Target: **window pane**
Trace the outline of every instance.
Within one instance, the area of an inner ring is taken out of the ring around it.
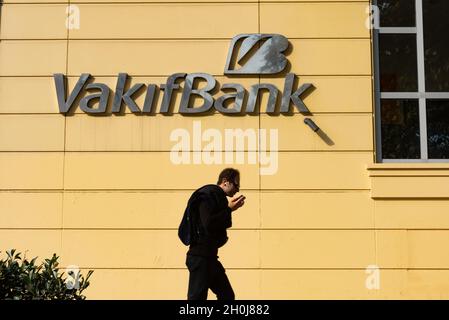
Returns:
[[[382,146],[382,155],[383,159],[420,159],[420,144],[419,121],[419,105],[418,100],[395,100],[385,99],[381,101],[381,124]]]
[[[379,9],[380,15],[380,27],[415,27],[415,0],[378,0],[377,5]]]
[[[428,142],[428,149],[429,159],[449,159],[449,100],[427,100],[427,120]]]
[[[425,60],[426,74],[426,91],[435,92],[439,92],[444,91],[449,92],[449,40],[448,36],[449,32],[449,0],[427,0],[423,1],[424,29]]]
[[[416,36],[413,34],[403,34],[399,35],[393,34],[379,34],[379,56],[380,78],[380,86],[382,92],[417,92],[417,66],[416,43]]]

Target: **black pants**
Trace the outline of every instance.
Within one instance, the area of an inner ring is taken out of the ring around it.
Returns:
[[[190,273],[188,291],[188,300],[206,300],[207,298],[209,287],[216,295],[218,300],[234,300],[235,296],[233,290],[223,267],[216,257],[206,257],[190,255],[188,253],[186,260],[186,264]]]

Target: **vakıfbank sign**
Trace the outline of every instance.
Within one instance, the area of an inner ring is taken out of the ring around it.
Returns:
[[[265,113],[275,113],[278,99],[281,95],[280,113],[288,113],[292,104],[302,113],[310,112],[300,97],[314,85],[306,82],[294,91],[295,76],[292,72],[286,74],[282,93],[275,85],[268,83],[261,83],[251,86],[248,91],[241,85],[237,83],[225,83],[220,88],[216,80],[212,75],[204,73],[176,73],[169,76],[165,84],[158,86],[154,84],[146,85],[146,93],[143,106],[139,107],[134,100],[135,95],[145,88],[144,83],[136,83],[125,91],[127,85],[128,77],[126,73],[119,72],[111,109],[108,110],[111,89],[106,84],[93,82],[88,84],[91,74],[83,73],[79,78],[73,90],[66,97],[67,88],[65,75],[61,74],[54,74],[57,97],[60,113],[65,114],[72,112],[76,108],[75,102],[84,90],[90,93],[79,100],[79,108],[87,114],[103,114],[120,113],[125,104],[134,113],[138,114],[153,113],[157,98],[156,91],[162,90],[163,94],[159,113],[169,114],[174,91],[181,89],[180,83],[184,81],[180,103],[178,109],[180,114],[198,114],[208,112],[213,108],[219,112],[226,114],[254,112],[258,101],[259,91],[266,90],[270,93]],[[282,72],[287,66],[288,62],[284,53],[289,45],[287,38],[278,34],[239,34],[232,39],[224,71],[224,75],[270,75]],[[193,98],[202,99],[202,103],[199,107],[192,104]],[[212,93],[217,90],[221,90],[224,94],[214,99]]]

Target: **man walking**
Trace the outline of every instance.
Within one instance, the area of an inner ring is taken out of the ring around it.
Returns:
[[[239,191],[240,183],[240,175],[238,170],[231,168],[226,168],[220,174],[216,185],[212,184],[206,185],[196,190],[190,197],[186,212],[190,216],[192,227],[192,231],[190,243],[190,247],[187,253],[186,264],[189,271],[188,300],[206,300],[209,288],[216,294],[218,300],[235,300],[234,292],[222,265],[218,260],[218,249],[226,243],[228,239],[226,229],[232,227],[232,212],[241,207],[244,203],[245,197],[242,195],[235,197],[233,196]],[[233,197],[229,201],[227,197]]]

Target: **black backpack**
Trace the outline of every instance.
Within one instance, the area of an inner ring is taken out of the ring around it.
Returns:
[[[178,236],[184,245],[188,246],[197,242],[202,232],[197,206],[199,202],[199,189],[190,197],[187,206],[185,210],[180,224],[178,228]]]
[[[192,228],[190,215],[188,211],[190,209],[186,208],[182,219],[178,229],[178,236],[184,245],[189,246],[191,242]]]

